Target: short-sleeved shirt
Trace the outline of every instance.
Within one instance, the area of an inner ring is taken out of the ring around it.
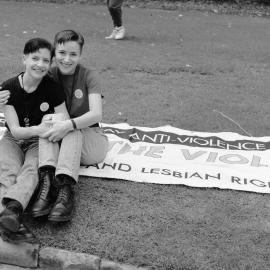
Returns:
[[[47,75],[43,78],[35,91],[28,93],[21,87],[19,80],[19,75],[10,79],[9,79],[2,83],[2,90],[10,90],[10,97],[8,100],[7,105],[12,105],[16,111],[19,121],[20,126],[23,127],[38,125],[40,124],[44,115],[54,112],[54,108],[61,104],[65,101],[65,96],[64,91],[61,85],[56,82],[51,78]]]
[[[97,93],[101,94],[101,85],[99,77],[97,71],[93,69],[86,68],[79,64],[77,66],[73,75],[64,75],[60,73],[57,67],[51,68],[49,75],[56,81],[60,83],[64,88],[65,93],[66,97],[66,103],[69,114],[71,118],[78,117],[89,111],[89,102],[88,95],[92,93]]]

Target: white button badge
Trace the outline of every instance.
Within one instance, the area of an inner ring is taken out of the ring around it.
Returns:
[[[83,93],[81,89],[76,89],[74,93],[74,94],[77,99],[81,99],[83,97]]]
[[[41,102],[40,109],[42,112],[46,112],[49,108],[49,104],[47,102],[43,102],[42,104]]]

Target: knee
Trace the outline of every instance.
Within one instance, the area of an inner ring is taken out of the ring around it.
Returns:
[[[99,145],[95,150],[93,147],[92,151],[89,149],[83,149],[82,151],[81,160],[81,164],[84,165],[90,165],[97,164],[103,161],[106,157],[108,150],[108,142],[106,139],[103,144]]]
[[[119,9],[119,7],[113,3],[110,3],[109,1],[108,6],[109,11],[115,11]]]
[[[115,8],[109,6],[108,9],[110,12],[114,12],[115,10]]]

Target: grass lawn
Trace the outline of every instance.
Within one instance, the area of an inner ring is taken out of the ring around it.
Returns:
[[[269,52],[270,22],[268,18],[257,16],[235,16],[206,11],[157,10],[125,7],[124,12],[124,21],[127,28],[127,39],[119,42],[104,40],[105,35],[111,31],[111,22],[105,6],[26,2],[0,1],[0,34],[1,80],[11,77],[21,70],[20,54],[25,41],[35,35],[51,39],[57,31],[68,28],[79,29],[86,38],[83,63],[96,67],[101,74],[105,98],[103,122],[110,123],[127,122],[132,125],[153,127],[167,124],[189,130],[214,132],[229,131],[256,136],[269,136],[269,112],[270,56]],[[269,243],[270,239],[270,200],[269,195],[235,191],[137,183],[125,181],[81,177],[76,189],[76,207],[73,220],[66,224],[54,226],[43,219],[26,219],[28,225],[40,239],[41,245],[94,254],[107,259],[160,270],[195,270],[270,269]],[[233,121],[223,116],[229,116]]]

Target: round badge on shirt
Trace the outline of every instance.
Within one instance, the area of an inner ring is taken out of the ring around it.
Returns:
[[[49,104],[47,102],[43,102],[42,104],[41,102],[40,109],[42,112],[46,112],[49,108]]]
[[[74,93],[74,94],[77,99],[81,99],[83,96],[83,91],[80,89],[76,89]]]

